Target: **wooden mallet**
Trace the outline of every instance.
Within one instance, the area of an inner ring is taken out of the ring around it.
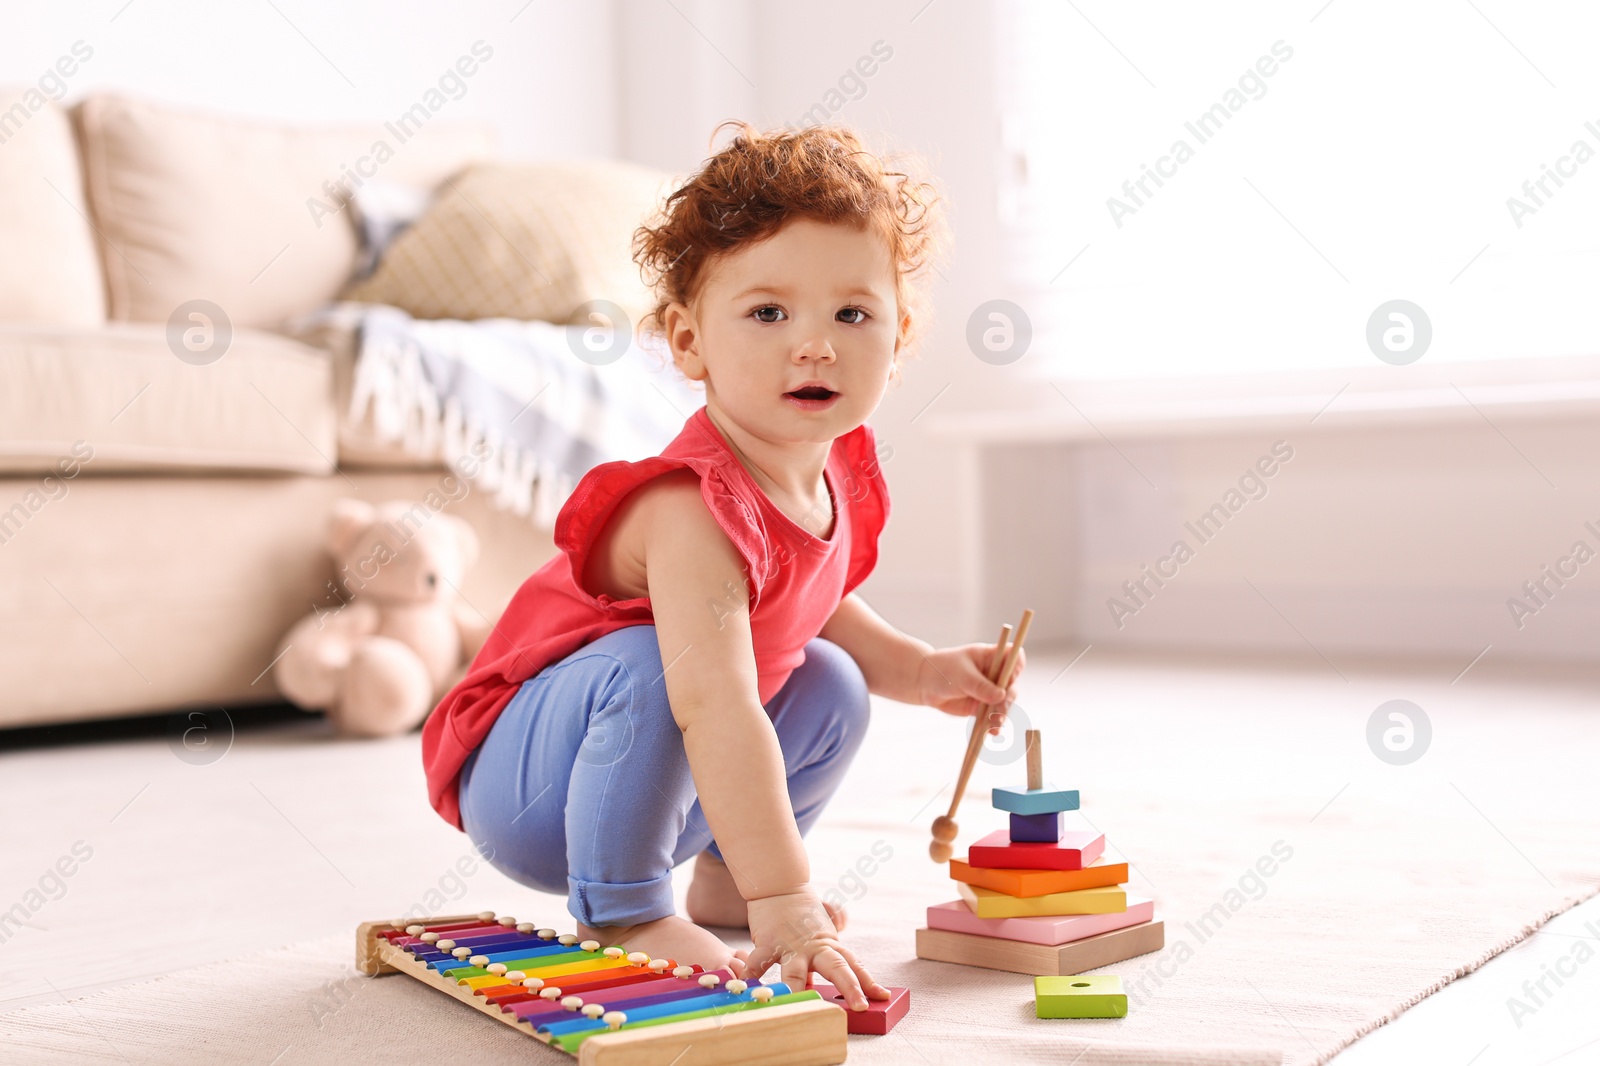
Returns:
[[[952,844],[960,829],[954,818],[989,728],[989,715],[993,707],[1004,704],[991,704],[980,709],[967,748],[948,812],[934,819],[931,830],[933,838],[929,849],[930,857],[937,863],[949,862],[953,854]],[[1009,687],[1021,649],[1035,612],[1030,609],[1024,611],[1015,632],[1015,639],[1006,647],[1013,628],[1008,624],[1003,626],[992,656],[988,677],[1003,690]]]
[[[953,817],[958,807],[988,728],[989,705],[979,710],[963,761],[951,806],[947,814],[936,817],[931,828],[933,841],[930,845],[930,856],[937,862],[947,862],[953,853],[950,844],[958,834],[958,826]],[[1013,627],[1008,623],[1002,625],[987,674],[989,680],[996,681],[1003,668]]]

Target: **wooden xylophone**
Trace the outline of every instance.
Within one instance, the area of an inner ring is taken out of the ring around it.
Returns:
[[[828,1066],[846,1061],[847,1014],[811,989],[792,991],[786,984],[738,981],[727,969],[710,970],[590,941],[487,912],[470,915],[360,924],[357,933],[356,968],[369,977],[398,970],[576,1058],[582,1066],[639,1066],[669,1062],[677,1066],[715,1066],[756,1061],[784,1066]]]

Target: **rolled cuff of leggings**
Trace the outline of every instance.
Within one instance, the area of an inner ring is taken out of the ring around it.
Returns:
[[[590,927],[627,926],[643,923],[676,914],[670,871],[657,878],[642,882],[616,884],[584,881],[569,876],[569,910],[580,923]]]

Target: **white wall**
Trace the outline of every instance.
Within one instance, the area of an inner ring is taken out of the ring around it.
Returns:
[[[1151,488],[1108,445],[1088,445],[1054,485],[1076,504],[1079,569],[1075,633],[1103,647],[1218,649],[1283,652],[1331,661],[1330,672],[1360,656],[1436,657],[1456,672],[1489,647],[1485,660],[1594,660],[1600,615],[1600,562],[1565,562],[1566,578],[1545,577],[1580,539],[1594,555],[1600,540],[1584,523],[1600,524],[1600,474],[1594,462],[1600,429],[1593,421],[1511,421],[1501,416],[1500,432],[1481,424],[1317,432],[1315,427],[1164,442],[1121,442],[1122,451],[1155,485]],[[1204,541],[1184,526],[1218,503],[1248,469],[1280,440],[1294,453],[1247,503]],[[1158,586],[1143,574],[1182,537],[1193,548],[1193,559],[1164,566],[1177,574]],[[1145,583],[1133,602],[1120,587],[1128,581]],[[1514,597],[1535,610],[1515,616],[1507,606]],[[1544,580],[1545,588],[1530,600],[1522,585]],[[1138,610],[1132,615],[1110,609],[1112,598]]]
[[[515,157],[607,156],[618,147],[612,9],[608,4],[554,4],[537,0],[522,10],[523,0],[459,0],[446,4],[365,0],[218,3],[201,0],[101,0],[75,5],[17,4],[0,37],[0,83],[33,83],[80,39],[94,51],[66,84],[68,105],[91,91],[112,89],[216,111],[295,120],[389,119],[414,104],[479,39],[494,51],[442,115],[493,122],[500,129],[502,150]]]
[[[772,85],[760,50],[756,48],[754,27],[761,13],[756,5],[715,0],[616,0],[616,54],[619,100],[619,153],[635,161],[687,176],[709,155],[712,133],[720,123],[733,117],[754,121],[760,109],[758,84]]]

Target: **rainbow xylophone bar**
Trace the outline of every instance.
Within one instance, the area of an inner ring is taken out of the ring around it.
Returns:
[[[724,970],[713,971],[589,941],[490,912],[398,922],[365,922],[357,930],[356,968],[368,976],[400,971],[576,1058],[581,1066],[644,1066],[671,1061],[676,1066],[726,1066],[753,1061],[788,1066],[828,1066],[846,1061],[847,1017],[813,990],[791,991],[786,984],[743,983]]]

